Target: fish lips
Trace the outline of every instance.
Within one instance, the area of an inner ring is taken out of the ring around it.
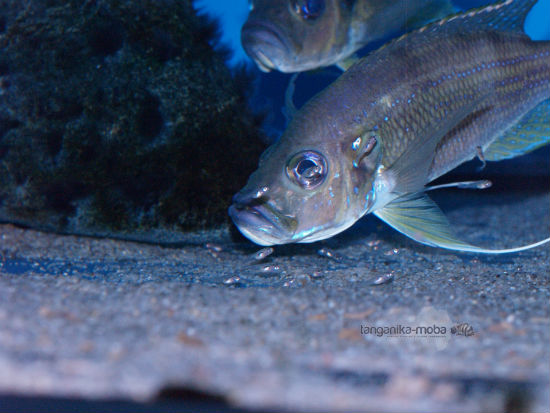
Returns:
[[[292,237],[296,231],[297,223],[296,219],[284,214],[266,201],[254,200],[244,203],[240,202],[241,195],[236,194],[234,198],[234,203],[230,207],[228,212],[234,223],[242,234],[252,241],[260,245],[265,246],[288,243],[292,241]]]
[[[260,69],[265,72],[269,72],[273,69],[281,70],[280,64],[286,60],[290,50],[286,40],[281,35],[277,27],[264,22],[248,21],[243,27],[241,33],[241,39],[244,50],[257,64]]]

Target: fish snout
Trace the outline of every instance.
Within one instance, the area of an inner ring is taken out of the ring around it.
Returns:
[[[243,190],[234,195],[233,202],[228,211],[231,218],[241,233],[254,242],[261,245],[273,245],[289,242],[297,228],[297,222],[295,218],[285,214],[270,201],[268,194],[269,187],[261,187],[255,191]]]
[[[266,22],[251,21],[247,21],[241,31],[241,41],[245,51],[257,64],[260,69],[265,72],[269,72],[273,69],[280,69],[279,65],[289,53],[289,49],[287,43],[281,34],[279,29],[275,26]]]
[[[268,199],[266,195],[269,190],[268,186],[263,186],[258,189],[254,190],[248,190],[244,189],[235,194],[232,199],[233,204],[238,208],[242,208],[248,205],[253,204],[261,204],[268,201]]]

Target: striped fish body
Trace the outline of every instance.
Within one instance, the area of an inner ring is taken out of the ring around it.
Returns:
[[[310,103],[309,113],[315,113],[316,120],[329,119],[332,136],[344,136],[352,124],[354,132],[376,130],[383,142],[384,152],[383,165],[390,166],[412,145],[423,145],[423,136],[428,139],[428,129],[469,102],[478,102],[469,114],[450,130],[438,143],[428,179],[434,179],[477,155],[479,147],[486,149],[539,103],[550,98],[550,44],[546,42],[534,42],[522,33],[483,30],[475,31],[445,30],[440,27],[438,31],[415,32],[370,55],[349,69],[332,85]]]

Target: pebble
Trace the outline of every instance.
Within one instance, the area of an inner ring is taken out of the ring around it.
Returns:
[[[240,278],[239,276],[233,276],[224,280],[223,283],[227,285],[233,285],[239,283],[241,279]]]
[[[283,287],[288,287],[292,286],[295,282],[295,279],[293,278],[288,280],[283,283]]]
[[[258,261],[262,260],[266,258],[274,252],[274,249],[271,247],[267,247],[261,249],[254,254],[254,259]]]
[[[205,246],[207,249],[212,251],[219,252],[223,251],[223,248],[219,245],[212,243],[206,243]]]
[[[341,261],[342,257],[336,253],[327,248],[322,248],[317,251],[317,252],[320,256],[335,260],[336,261]]]
[[[260,269],[260,272],[264,274],[277,274],[281,272],[281,270],[280,266],[276,265],[266,265]]]
[[[374,280],[372,284],[375,285],[379,285],[386,284],[392,282],[394,278],[394,274],[392,273],[388,273],[378,277]]]
[[[311,278],[315,279],[324,277],[325,274],[323,272],[319,271],[313,271],[310,275],[309,273],[310,278]]]

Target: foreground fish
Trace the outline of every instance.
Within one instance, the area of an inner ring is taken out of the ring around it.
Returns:
[[[241,36],[244,49],[262,71],[268,71],[274,69],[284,72],[296,72],[309,70],[342,62],[356,51],[372,41],[386,37],[396,32],[418,27],[422,24],[450,14],[454,10],[449,0],[250,0],[251,11],[247,21],[243,27]]]
[[[550,239],[528,246],[504,250],[487,250],[473,246],[457,238],[440,210],[424,193],[426,184],[482,152],[487,160],[498,160],[517,156],[550,142],[550,41],[533,42],[522,31],[523,21],[536,0],[509,0],[502,3],[452,17],[400,38],[359,61],[332,84],[307,103],[295,116],[280,140],[262,155],[258,169],[250,178],[245,188],[235,195],[229,213],[240,231],[251,240],[262,245],[317,241],[340,233],[366,214],[373,213],[399,231],[421,243],[456,250],[483,252],[512,252],[542,244]]]

